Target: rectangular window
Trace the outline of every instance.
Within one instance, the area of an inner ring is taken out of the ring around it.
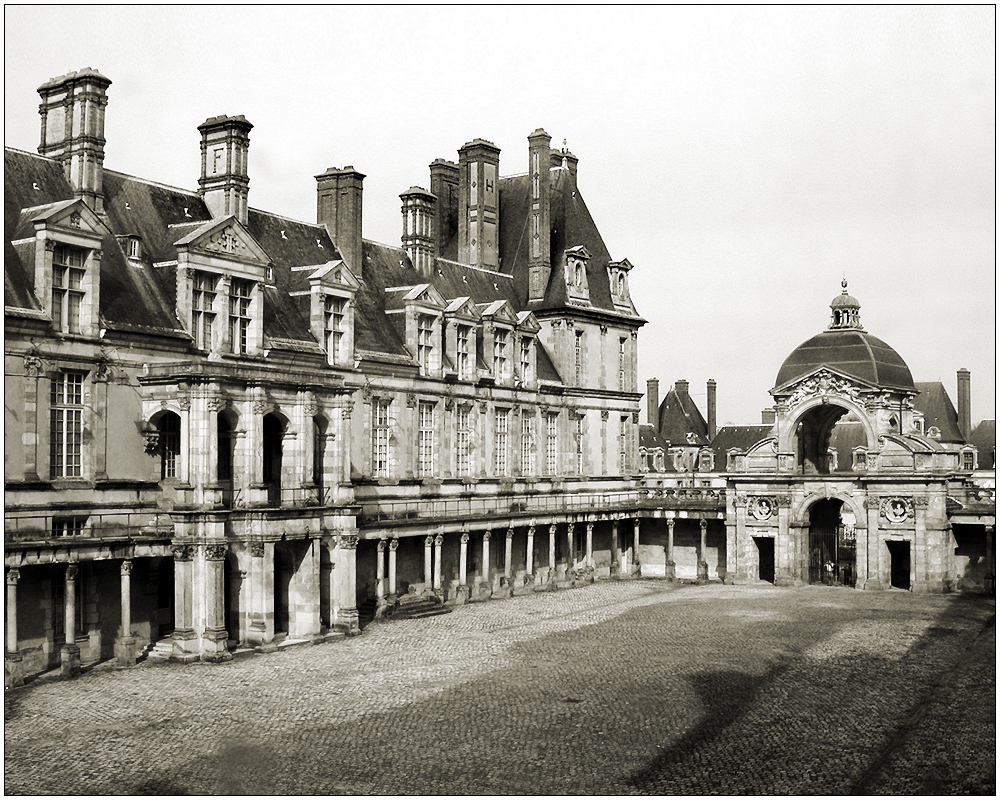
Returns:
[[[426,315],[418,315],[418,340],[417,344],[418,358],[418,363],[423,374],[427,374],[430,370],[431,366],[431,356],[433,348],[432,341],[432,337],[433,317]]]
[[[192,310],[192,332],[195,340],[194,344],[196,348],[204,350],[211,350],[213,325],[215,317],[214,304],[216,297],[217,276],[205,273],[197,272],[193,279]]]
[[[325,345],[329,365],[335,365],[341,361],[341,352],[340,352],[347,300],[343,298],[326,295],[324,303],[324,329]]]
[[[522,419],[521,442],[521,467],[523,475],[533,475],[535,471],[535,463],[534,454],[532,450],[533,439],[532,432],[532,417],[525,415]]]
[[[52,532],[54,537],[65,537],[82,536],[88,519],[88,516],[68,516],[66,517],[54,517],[53,520]]]
[[[495,475],[500,476],[508,475],[508,419],[509,411],[496,409],[495,426]]]
[[[459,325],[457,328],[457,367],[459,379],[466,380],[471,378],[469,347],[470,333],[470,326]]]
[[[576,383],[579,387],[583,385],[584,370],[583,365],[583,331],[577,331],[575,338],[575,347],[574,356]]]
[[[159,445],[161,456],[161,479],[177,478],[177,466],[180,443],[180,418],[172,412],[164,413],[158,425],[159,439]]]
[[[962,467],[963,471],[973,471],[975,466],[974,453],[970,451],[965,451],[962,455],[963,466]]]
[[[546,474],[553,475],[557,474],[557,416],[553,415],[546,416]]]
[[[628,426],[628,417],[623,415],[620,419],[619,445],[620,457],[620,470],[622,475],[627,474],[627,448]]]
[[[230,285],[229,306],[230,338],[232,352],[238,354],[248,353],[250,318],[250,308],[252,285],[250,281],[233,278]]]
[[[82,441],[83,373],[63,372],[52,378],[50,397],[50,477],[82,477]]]
[[[619,377],[619,391],[626,391],[626,338],[620,338],[619,343],[619,357],[618,361]]]
[[[470,459],[470,442],[471,438],[470,415],[470,408],[466,406],[458,406],[456,410],[456,471],[458,476],[467,476],[471,474]]]
[[[575,421],[575,431],[576,463],[576,471],[578,475],[584,475],[584,448],[583,417],[577,417]]]
[[[520,340],[520,372],[521,380],[526,383],[531,381],[531,361],[530,357],[531,339],[526,336],[522,336]]]
[[[504,330],[496,329],[494,339],[494,374],[495,380],[499,382],[507,379],[508,375],[508,332]]]
[[[419,404],[419,414],[418,469],[420,477],[431,477],[434,473],[434,407],[432,403],[423,402]]]
[[[373,399],[372,404],[372,474],[376,477],[386,477],[388,473],[389,410],[390,401],[386,400]]]
[[[52,318],[55,330],[66,333],[79,333],[81,329],[80,319],[84,293],[82,287],[84,274],[83,265],[83,251],[77,248],[57,244],[53,252]]]

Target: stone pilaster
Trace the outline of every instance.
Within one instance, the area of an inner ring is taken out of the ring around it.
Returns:
[[[586,522],[586,565],[592,569],[594,568],[593,547],[593,532],[594,522]]]
[[[217,662],[231,660],[231,655],[227,648],[228,632],[225,625],[224,599],[225,595],[224,576],[224,560],[228,545],[216,543],[204,546],[203,550],[204,560],[204,600],[205,628],[202,635],[202,649],[200,657],[203,661]]]
[[[490,552],[491,530],[486,529],[483,534],[482,547],[482,581],[489,584],[491,580],[490,573]]]
[[[391,601],[395,602],[396,590],[397,558],[397,550],[399,543],[398,538],[394,537],[389,541],[389,545],[388,586],[388,594]]]
[[[616,518],[611,521],[611,550],[610,573],[611,577],[620,573],[621,558],[619,538],[619,522]]]
[[[358,537],[354,535],[341,537],[339,550],[341,558],[336,570],[342,576],[340,601],[341,618],[347,633],[352,636],[360,633],[356,594],[356,553]]]
[[[435,537],[434,541],[435,545],[434,580],[434,588],[436,592],[442,591],[442,558],[443,540],[444,538],[442,533],[438,533]]]
[[[513,527],[509,527],[506,536],[505,559],[504,571],[505,577],[509,580],[512,576],[512,558],[513,554],[512,545],[512,540],[514,535],[514,531]]]

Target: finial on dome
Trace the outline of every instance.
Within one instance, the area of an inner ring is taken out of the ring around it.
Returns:
[[[847,294],[847,291],[848,283],[845,275],[842,280],[842,290],[843,288],[842,294]]]

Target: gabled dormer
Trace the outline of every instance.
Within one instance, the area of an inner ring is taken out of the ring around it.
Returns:
[[[320,266],[309,275],[310,313],[310,328],[326,353],[328,365],[353,367],[354,355],[354,330],[355,296],[361,284],[343,260],[337,259]]]
[[[263,287],[273,267],[270,257],[244,226],[233,215],[197,225],[170,226],[178,237],[174,243],[177,253],[177,314],[193,338],[195,347],[211,354],[259,355],[263,349]]]
[[[99,302],[103,225],[98,215],[79,197],[39,208],[34,215],[31,208],[22,213],[32,222],[35,232],[35,293],[41,306],[49,314],[56,333],[94,337],[99,335]]]
[[[608,266],[609,278],[612,300],[616,309],[634,314],[634,308],[630,296],[628,275],[633,266],[627,259],[616,262],[610,262]]]
[[[450,300],[444,312],[444,341],[445,357],[449,363],[445,373],[454,374],[459,381],[473,381],[476,377],[476,357],[478,345],[478,329],[482,313],[470,297],[464,296]]]
[[[404,332],[406,344],[418,365],[421,375],[427,377],[440,377],[442,373],[442,360],[441,351],[443,314],[448,303],[433,285],[426,283],[414,286],[386,288],[386,314],[404,314]]]
[[[483,344],[483,357],[490,369],[490,373],[497,385],[513,385],[515,373],[514,333],[518,320],[516,314],[508,301],[498,300],[491,303],[478,305],[482,315],[481,335]]]
[[[516,382],[521,386],[527,388],[537,388],[537,337],[541,327],[535,315],[529,311],[523,311],[517,314],[517,322],[515,331],[517,358],[515,366],[516,374]]]
[[[590,305],[589,283],[587,272],[587,264],[591,255],[584,245],[578,245],[564,251],[564,269],[567,297],[571,303]]]

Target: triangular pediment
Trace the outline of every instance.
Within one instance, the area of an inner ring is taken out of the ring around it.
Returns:
[[[567,258],[572,256],[580,259],[589,260],[592,256],[585,246],[581,244],[565,250],[564,252]]]
[[[517,317],[509,302],[505,300],[500,300],[485,304],[481,304],[478,306],[484,318],[488,318],[495,322],[499,322],[514,325],[517,323]]]
[[[481,316],[480,310],[468,295],[450,300],[445,310],[446,314],[464,317],[474,320],[478,320]]]
[[[860,393],[879,389],[874,385],[825,366],[821,366],[806,375],[784,385],[772,389],[770,393],[776,397],[789,397],[786,401],[790,406],[814,396],[838,395],[857,400]]]
[[[620,261],[614,262],[609,262],[609,268],[615,268],[623,270],[627,272],[631,270],[633,266],[627,258]]]
[[[432,284],[426,283],[417,285],[413,287],[403,295],[403,299],[404,303],[417,303],[443,309],[447,306],[447,302],[438,290]]]
[[[360,287],[360,282],[343,260],[337,259],[319,266],[309,276],[310,283],[317,282],[322,286],[340,288],[356,292]]]
[[[97,214],[90,208],[82,198],[75,198],[42,207],[34,214],[30,218],[36,229],[44,228],[49,229],[57,228],[87,236],[103,236],[104,226]]]
[[[230,216],[207,222],[187,232],[173,244],[179,250],[184,249],[190,252],[198,252],[224,259],[264,265],[270,264],[272,260],[263,248],[235,216]]]
[[[520,331],[524,332],[537,334],[541,330],[541,326],[532,311],[524,311],[517,314],[517,326]]]

